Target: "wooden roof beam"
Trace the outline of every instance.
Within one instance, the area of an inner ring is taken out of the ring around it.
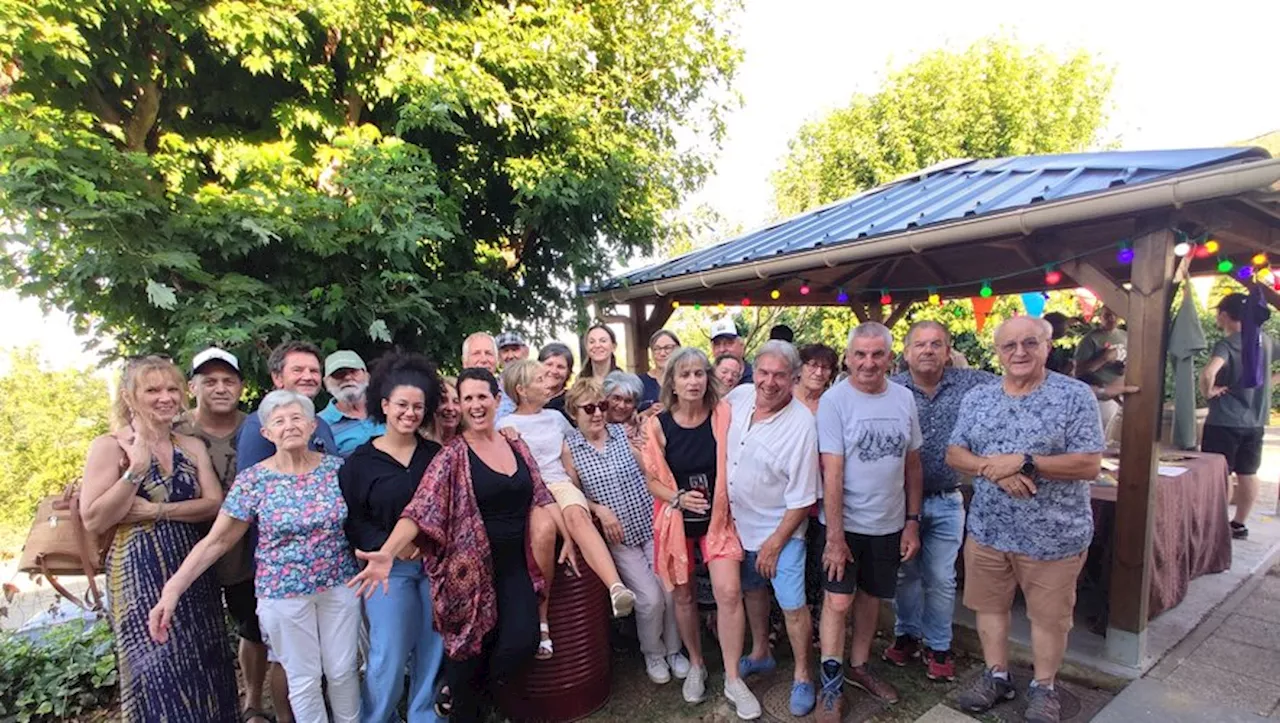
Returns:
[[[1060,268],[1079,284],[1088,288],[1102,300],[1104,304],[1122,318],[1128,319],[1129,295],[1122,285],[1101,267],[1086,259],[1076,259],[1060,263]]]

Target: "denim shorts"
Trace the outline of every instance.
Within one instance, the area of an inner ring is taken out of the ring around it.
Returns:
[[[757,563],[758,551],[747,551],[741,567],[741,586],[744,591],[761,589],[771,584],[780,608],[785,611],[796,610],[805,606],[806,602],[805,591],[806,547],[805,540],[800,538],[792,538],[783,547],[779,554],[774,578],[770,580],[761,576],[756,567]]]

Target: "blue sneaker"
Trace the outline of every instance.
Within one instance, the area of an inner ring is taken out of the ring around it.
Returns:
[[[753,674],[767,674],[773,672],[776,668],[776,660],[771,656],[761,660],[755,660],[748,657],[741,657],[739,664],[739,676],[744,679]]]
[[[790,698],[789,711],[794,717],[804,717],[813,711],[816,705],[816,692],[813,683],[805,681],[806,682],[793,682]]]

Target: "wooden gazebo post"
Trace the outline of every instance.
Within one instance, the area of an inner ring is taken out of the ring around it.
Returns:
[[[1127,309],[1128,337],[1125,384],[1139,386],[1140,392],[1125,397],[1122,421],[1120,463],[1115,522],[1106,649],[1109,658],[1130,666],[1139,667],[1145,654],[1152,567],[1152,542],[1160,428],[1163,405],[1163,387],[1174,264],[1174,236],[1165,219],[1160,219],[1157,228],[1141,236],[1133,244],[1134,255]]]

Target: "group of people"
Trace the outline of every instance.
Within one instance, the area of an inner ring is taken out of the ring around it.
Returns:
[[[214,347],[193,358],[188,377],[163,356],[137,359],[125,368],[111,432],[92,443],[81,503],[90,530],[114,536],[107,570],[126,720],[265,721],[264,690],[269,684],[277,721],[392,721],[407,687],[409,721],[480,721],[497,685],[556,651],[546,609],[558,565],[586,564],[601,578],[615,617],[633,613],[647,675],[656,685],[679,679],[689,704],[706,699],[708,675],[694,586],[696,568],[709,571],[727,699],[746,721],[762,714],[747,680],[776,669],[769,636],[770,609],[780,607],[795,661],[789,711],[840,721],[846,682],[892,703],[898,694],[869,663],[880,601],[894,601],[895,639],[882,658],[899,667],[920,659],[929,679],[954,679],[951,634],[956,557],[965,552],[965,604],[976,611],[987,671],[958,701],[974,712],[1016,695],[1008,674],[1006,644],[1015,587],[1026,595],[1036,660],[1027,720],[1059,720],[1054,682],[1072,622],[1075,582],[1093,531],[1087,482],[1097,476],[1104,444],[1096,396],[1087,384],[1046,370],[1053,329],[1042,319],[1015,317],[994,334],[1003,376],[952,366],[949,333],[935,321],[915,323],[903,341],[907,370],[894,375],[893,334],[875,321],[850,330],[842,380],[836,350],[771,338],[748,363],[732,320],[712,324],[712,357],[662,329],[649,340],[653,368],[639,376],[617,369],[615,334],[602,323],[587,330],[584,359],[573,384],[574,352],[561,343],[546,344],[535,357],[518,333],[471,334],[462,344],[461,373],[451,380],[418,354],[389,353],[369,369],[354,351],[322,352],[307,342],[285,342],[268,359],[273,387],[253,414],[240,413],[241,371],[237,357]],[[244,696],[240,703],[222,622],[223,603],[237,627]],[[960,478],[973,477],[974,495],[966,525]],[[313,401],[323,386],[333,400],[318,412]],[[820,656],[813,665],[815,618]]]

